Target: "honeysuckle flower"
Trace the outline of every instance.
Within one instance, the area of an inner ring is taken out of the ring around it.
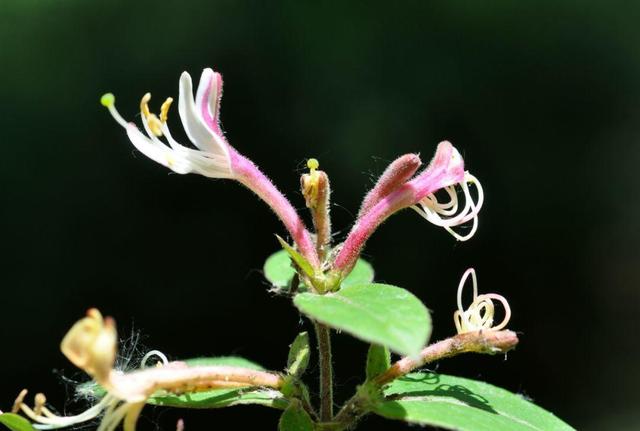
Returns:
[[[458,334],[481,330],[490,330],[497,331],[505,328],[509,321],[511,316],[511,312],[510,307],[507,301],[503,296],[493,293],[478,295],[476,272],[473,268],[469,268],[465,272],[459,283],[457,293],[457,302],[458,310],[454,312],[453,317]],[[469,307],[465,310],[462,304],[462,294],[467,280],[470,275],[472,279],[473,293],[473,300]],[[505,315],[501,323],[494,326],[494,322],[495,308],[492,300],[496,300],[502,303]]]
[[[20,392],[14,404],[13,412],[21,411],[35,422],[34,428],[46,430],[71,426],[91,420],[105,412],[97,431],[113,431],[122,422],[125,431],[134,431],[138,417],[148,398],[159,391],[173,393],[195,392],[221,388],[257,387],[280,388],[284,382],[282,376],[277,374],[238,367],[224,366],[189,366],[182,362],[168,362],[162,353],[155,351],[149,352],[142,360],[143,368],[127,373],[114,369],[117,335],[113,318],[103,318],[97,309],[90,309],[86,316],[75,324],[61,342],[61,350],[73,364],[87,372],[107,392],[99,402],[81,414],[73,416],[59,416],[50,411],[46,406],[46,397],[42,394],[36,394],[33,408],[25,403],[26,389]],[[145,362],[152,355],[160,356],[163,365],[151,368],[144,368]]]
[[[208,68],[203,71],[194,100],[192,80],[188,73],[184,72],[180,78],[178,108],[183,127],[189,139],[195,148],[186,147],[174,140],[167,125],[168,113],[173,99],[169,98],[162,104],[159,117],[152,113],[148,106],[151,96],[148,92],[139,103],[144,133],[133,123],[125,121],[115,107],[115,97],[110,93],[104,95],[101,100],[116,121],[125,129],[130,140],[137,149],[149,158],[179,174],[195,173],[212,178],[223,178],[236,180],[251,190],[269,205],[286,227],[302,255],[315,267],[319,267],[319,260],[310,234],[299,216],[289,201],[257,167],[253,162],[241,154],[229,144],[222,132],[220,125],[220,105],[223,83],[221,75]]]
[[[402,209],[412,207],[432,223],[444,227],[460,240],[466,240],[475,232],[477,225],[477,216],[483,201],[482,189],[477,179],[464,170],[464,163],[460,153],[447,141],[439,143],[434,157],[426,168],[415,177],[407,181],[401,176],[397,176],[397,183],[386,185],[391,191],[374,200],[370,199],[368,194],[366,202],[368,210],[362,211],[336,258],[334,264],[334,270],[344,274],[348,273],[355,263],[365,243],[381,223],[394,213]],[[461,225],[473,219],[473,226],[469,234],[462,236],[453,231],[453,227]],[[478,190],[478,201],[473,202],[467,183],[475,184]],[[459,204],[455,186],[462,187],[466,202],[464,206]],[[442,190],[449,195],[449,202],[440,203],[435,194]],[[406,169],[407,174],[412,169]]]

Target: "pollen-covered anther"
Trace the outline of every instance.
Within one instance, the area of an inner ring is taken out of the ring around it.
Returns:
[[[34,413],[37,415],[41,415],[43,411],[46,401],[46,396],[42,393],[37,393],[34,398]]]
[[[21,407],[28,392],[27,388],[20,391],[14,402],[13,406],[11,410],[12,413],[17,413],[19,412]]]
[[[162,128],[163,122],[155,114],[151,113],[149,109],[148,104],[151,98],[151,93],[146,93],[142,98],[140,104],[140,109],[142,114],[145,118],[151,131],[155,136],[160,137],[163,135]],[[162,106],[163,112],[161,113],[161,117],[164,115],[166,122],[166,113],[167,113],[172,100],[167,103],[167,100]]]
[[[307,166],[309,169],[309,173],[301,176],[301,186],[303,195],[305,198],[307,208],[316,208],[318,201],[320,183],[320,172],[318,172],[319,164],[318,160],[314,158],[310,158],[307,162]]]
[[[505,328],[509,321],[511,316],[511,312],[510,307],[506,299],[502,296],[494,293],[478,295],[476,275],[474,269],[470,268],[464,274],[459,284],[457,294],[457,300],[458,310],[453,313],[454,321],[458,334],[481,330],[488,330],[497,331]],[[473,296],[473,300],[470,306],[465,310],[462,305],[462,292],[469,276],[472,276]],[[504,310],[504,317],[501,323],[495,326],[494,325],[495,306],[492,300],[496,300],[502,303]]]

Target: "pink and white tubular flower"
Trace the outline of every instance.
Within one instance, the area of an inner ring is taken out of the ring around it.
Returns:
[[[269,205],[286,227],[302,255],[315,267],[319,267],[319,260],[310,234],[299,216],[289,201],[259,169],[253,162],[241,154],[226,141],[220,126],[220,105],[223,83],[221,75],[208,68],[203,71],[194,100],[192,80],[187,71],[181,74],[179,89],[179,112],[182,124],[189,139],[196,148],[189,148],[177,142],[172,136],[167,124],[168,111],[173,99],[169,98],[162,104],[159,117],[149,110],[148,105],[151,95],[148,93],[143,96],[140,107],[144,133],[133,123],[125,121],[115,108],[115,97],[110,93],[103,95],[100,102],[108,108],[114,119],[125,129],[130,140],[137,149],[149,158],[179,174],[196,173],[207,177],[234,179],[241,183],[251,190]],[[159,138],[166,137],[166,143]]]
[[[439,146],[433,162],[434,165],[446,165],[447,169],[443,171],[447,174],[442,178],[441,188],[447,195],[447,201],[440,202],[434,191],[428,194],[412,207],[415,211],[428,221],[437,226],[443,227],[459,241],[465,241],[471,238],[476,232],[478,223],[478,215],[484,200],[483,188],[477,178],[464,169],[463,160],[458,151],[449,142],[444,141]],[[452,229],[464,224],[472,220],[472,226],[468,233],[463,236]],[[477,192],[477,199],[475,203],[468,185],[475,185]],[[460,205],[457,187],[461,189],[464,199],[464,205]],[[427,176],[433,181],[433,177]],[[450,158],[449,162],[445,158]]]
[[[459,283],[457,293],[457,302],[458,310],[453,313],[454,321],[458,334],[481,330],[490,330],[497,331],[505,328],[509,321],[511,316],[511,310],[507,301],[503,296],[493,293],[478,295],[477,282],[475,271],[472,267],[465,271]],[[462,304],[462,293],[467,280],[470,275],[472,277],[473,295],[473,300],[469,307],[465,310]],[[496,300],[502,303],[505,314],[501,323],[494,327],[494,320],[495,308],[492,300]]]
[[[394,188],[388,185],[389,192],[379,197],[377,201],[367,202],[367,210],[361,213],[338,254],[334,263],[334,268],[344,274],[352,268],[368,239],[383,221],[393,214],[403,209],[411,207],[429,221],[448,230],[459,240],[469,239],[476,231],[478,214],[483,200],[482,188],[476,178],[464,170],[464,162],[458,151],[447,140],[439,144],[432,160],[424,170],[412,179],[401,178]],[[472,231],[463,236],[454,232],[452,228],[463,224],[473,219]],[[474,203],[467,183],[475,184],[478,190],[478,200]],[[459,204],[455,186],[461,186],[466,200],[464,205]],[[449,195],[449,202],[440,203],[435,194],[442,190]]]

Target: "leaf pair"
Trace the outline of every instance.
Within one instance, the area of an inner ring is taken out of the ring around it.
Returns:
[[[428,310],[415,295],[402,288],[386,284],[372,283],[374,272],[370,264],[360,258],[353,270],[342,282],[339,291],[320,295],[309,292],[298,293],[294,298],[294,305],[305,315],[334,329],[346,332],[364,341],[388,347],[395,352],[404,355],[413,355],[419,352],[425,345],[431,332],[431,323]],[[295,273],[288,251],[282,250],[268,257],[264,268],[265,276],[275,287],[282,288],[288,286]]]

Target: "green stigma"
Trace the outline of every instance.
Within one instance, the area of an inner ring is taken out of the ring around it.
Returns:
[[[318,169],[319,165],[319,161],[318,160],[314,158],[311,158],[307,160],[307,166],[310,170],[314,171],[314,170]]]
[[[114,105],[115,101],[115,96],[111,93],[106,93],[100,97],[100,103],[104,106],[108,108]]]

